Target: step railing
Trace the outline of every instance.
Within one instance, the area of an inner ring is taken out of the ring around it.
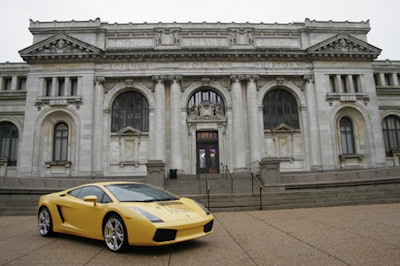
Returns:
[[[224,176],[226,179],[228,175],[229,176],[231,185],[231,194],[233,194],[233,176],[229,169],[227,165],[224,165],[221,161],[221,165],[224,170]]]
[[[206,183],[206,187],[207,203],[207,207],[209,210],[210,206],[210,195],[211,187],[208,176],[209,175],[205,174]]]
[[[254,180],[255,180],[259,188],[259,196],[260,206],[260,210],[264,209],[263,208],[262,199],[262,192],[263,186],[260,179],[259,175],[255,175],[252,173],[251,172],[252,186],[252,193],[254,196]]]

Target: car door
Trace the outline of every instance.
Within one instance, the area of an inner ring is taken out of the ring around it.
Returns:
[[[101,239],[102,235],[102,221],[106,207],[107,202],[111,202],[102,189],[96,186],[87,186],[79,189],[79,191],[72,191],[65,196],[68,199],[67,203],[61,206],[61,211],[64,221],[65,226],[72,230],[76,234],[87,237]],[[88,201],[84,201],[83,198],[90,195],[95,195],[99,201],[95,204]]]

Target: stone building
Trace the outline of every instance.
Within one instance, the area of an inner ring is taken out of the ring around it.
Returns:
[[[281,172],[307,172],[340,171],[344,169],[366,169],[399,166],[400,128],[400,61],[375,61],[382,50],[366,42],[370,27],[369,22],[340,22],[307,20],[303,23],[276,24],[256,23],[149,23],[108,24],[97,19],[88,21],[48,22],[29,21],[34,44],[18,52],[25,63],[0,63],[0,176],[90,178],[146,176],[149,164],[161,164],[167,177],[171,168],[180,174],[221,173],[226,166],[234,173],[258,172],[261,159],[278,159]]]

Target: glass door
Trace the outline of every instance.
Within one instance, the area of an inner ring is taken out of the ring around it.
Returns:
[[[207,132],[197,132],[196,136],[197,138],[197,164],[199,173],[210,173],[210,174],[219,172],[219,165],[218,142],[218,131]]]

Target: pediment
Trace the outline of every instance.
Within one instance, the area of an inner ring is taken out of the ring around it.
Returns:
[[[45,59],[68,58],[84,58],[93,57],[100,54],[102,50],[94,46],[75,38],[65,34],[58,34],[53,36],[32,45],[24,49],[19,51],[20,55],[24,60],[33,59]]]
[[[273,129],[272,131],[276,133],[290,133],[294,131],[295,129],[292,127],[286,124],[283,123],[279,125],[274,128]]]
[[[129,126],[125,128],[124,128],[117,132],[117,135],[121,136],[124,135],[141,135],[142,132],[136,129]]]
[[[351,57],[366,57],[376,59],[380,54],[382,50],[378,48],[348,34],[341,33],[310,47],[307,50],[308,53],[315,56],[328,56]]]

